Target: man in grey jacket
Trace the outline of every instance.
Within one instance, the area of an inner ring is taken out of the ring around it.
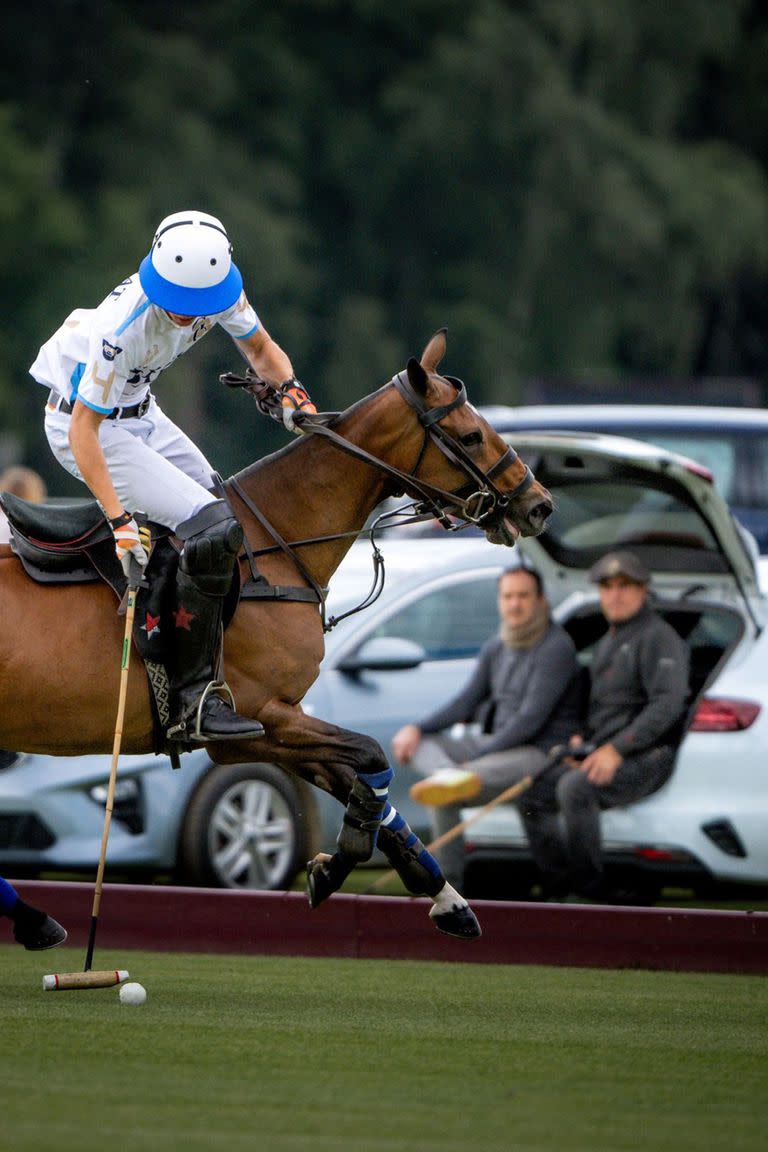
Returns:
[[[393,752],[400,765],[408,763],[425,778],[412,786],[411,797],[432,807],[433,830],[436,837],[459,823],[461,803],[470,800],[485,803],[522,778],[545,768],[550,747],[566,742],[579,725],[581,678],[573,644],[567,633],[550,619],[549,607],[538,572],[525,566],[504,570],[498,581],[500,632],[484,644],[469,682],[453,699],[416,724],[408,724],[393,737]],[[437,856],[449,882],[461,887],[463,876],[463,844],[460,838],[444,846]],[[458,723],[468,727],[457,737],[449,730]]]
[[[590,670],[589,698],[585,725],[569,740],[566,754],[558,764],[548,768],[518,803],[536,864],[543,874],[545,893],[556,896],[572,892],[601,900],[611,895],[604,884],[599,810],[630,804],[650,795],[664,784],[673,770],[677,747],[682,737],[689,689],[689,655],[687,646],[674,629],[657,614],[648,602],[650,573],[634,552],[622,551],[607,554],[591,569],[590,579],[598,585],[601,607],[610,629],[596,646]]]

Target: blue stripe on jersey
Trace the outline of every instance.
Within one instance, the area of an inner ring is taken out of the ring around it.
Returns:
[[[251,330],[244,334],[235,338],[240,340],[244,340],[260,329],[260,322],[256,321],[258,322],[253,326]]]
[[[124,332],[126,328],[146,311],[151,302],[147,300],[131,314],[115,332],[115,336],[119,336]]]
[[[105,408],[98,406],[78,395],[78,401],[91,409],[100,413],[108,414],[112,412],[114,408]]]
[[[77,364],[71,375],[70,380],[71,389],[69,397],[69,403],[73,404],[78,393],[79,385],[85,370],[85,364],[81,362]]]
[[[110,413],[113,408],[101,408],[79,397],[79,385],[84,374],[85,370],[85,364],[81,362],[77,364],[71,375],[70,380],[71,390],[69,398],[70,405],[74,404],[76,398],[90,408],[96,411],[106,413]]]

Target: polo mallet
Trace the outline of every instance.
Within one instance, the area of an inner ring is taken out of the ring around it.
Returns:
[[[89,936],[83,972],[52,974],[43,977],[43,990],[60,990],[107,987],[122,983],[130,974],[125,970],[91,971],[101,898],[109,833],[113,808],[118,763],[120,752],[127,693],[133,626],[138,589],[142,578],[142,568],[131,556],[124,635],[123,639],[120,686],[112,755],[99,860],[95,885]]]
[[[426,846],[427,850],[431,852],[461,836],[465,830],[479,820],[497,806],[512,800],[526,791],[533,783],[534,775],[530,774],[508,787],[482,807],[464,820],[442,834]],[[389,870],[377,879],[367,890],[367,895],[385,885],[397,876],[396,870]]]

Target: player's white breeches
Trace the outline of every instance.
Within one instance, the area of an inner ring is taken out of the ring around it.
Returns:
[[[115,490],[124,507],[131,512],[143,512],[149,519],[175,530],[179,524],[216,499],[211,490],[213,469],[199,449],[162,411],[153,398],[147,412],[141,417],[122,420],[105,419],[100,426],[100,441]],[[82,479],[70,447],[68,438],[71,416],[46,408],[45,421],[46,436],[55,457],[75,478]]]

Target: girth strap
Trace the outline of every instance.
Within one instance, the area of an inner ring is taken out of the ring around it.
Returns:
[[[320,604],[323,621],[325,625],[325,602],[327,590],[322,588],[311,574],[290,545],[270,522],[248,495],[235,477],[231,477],[224,485],[225,489],[231,488],[242,502],[286,554],[291,558],[299,572],[308,583],[309,588],[289,588],[285,586],[273,586],[267,585],[265,591],[261,592],[257,574],[254,567],[252,554],[248,548],[254,584],[245,586],[251,590],[243,598],[250,599],[263,599],[309,601]]]

